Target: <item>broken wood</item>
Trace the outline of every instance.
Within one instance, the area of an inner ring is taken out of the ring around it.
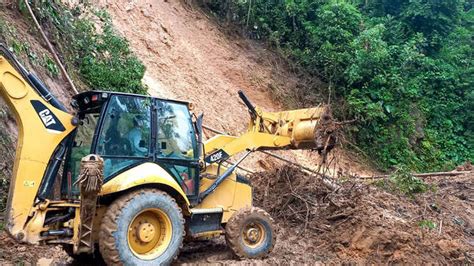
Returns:
[[[36,27],[40,33],[43,39],[47,45],[49,50],[53,56],[54,60],[58,65],[60,69],[61,72],[68,83],[75,94],[79,93],[77,89],[62,63],[59,58],[56,52],[48,38],[43,30],[36,17],[30,5],[28,0],[24,0],[24,2],[34,23]]]
[[[455,176],[467,174],[473,172],[471,171],[454,171],[450,172],[437,172],[425,173],[421,173],[411,174],[415,177],[421,177],[440,176]],[[388,178],[393,175],[376,175],[374,176],[360,176],[362,177],[355,176],[355,178],[360,179],[379,179]]]

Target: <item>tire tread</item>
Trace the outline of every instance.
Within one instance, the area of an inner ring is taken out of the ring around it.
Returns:
[[[142,189],[128,193],[116,199],[108,208],[102,220],[99,235],[99,248],[102,256],[107,265],[124,265],[120,258],[119,250],[116,247],[115,239],[113,233],[117,231],[117,222],[123,208],[134,198],[139,195],[149,193],[160,194],[171,199],[173,205],[172,207],[178,210],[182,213],[181,209],[174,198],[162,191],[157,189]],[[181,220],[180,222],[184,240],[185,234],[184,225],[185,221],[181,213]],[[183,246],[183,242],[181,242],[179,247],[173,256],[173,260],[175,260]]]
[[[248,256],[244,250],[240,243],[240,233],[244,222],[246,218],[251,215],[255,215],[270,222],[270,225],[273,229],[274,220],[267,212],[260,208],[256,207],[248,207],[238,211],[231,217],[227,223],[225,230],[226,230],[225,237],[227,244],[234,253],[234,254],[240,258],[247,258]],[[273,232],[271,242],[271,246],[268,251],[259,255],[253,258],[261,258],[266,256],[273,250],[276,239],[276,234],[277,233]]]

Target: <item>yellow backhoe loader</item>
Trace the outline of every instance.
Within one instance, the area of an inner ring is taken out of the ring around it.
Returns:
[[[332,118],[325,107],[278,112],[266,112],[252,104],[243,93],[238,92],[251,113],[248,130],[240,136],[217,135],[204,142],[202,128],[202,115],[197,117],[192,112],[192,105],[186,102],[145,96],[103,91],[88,91],[74,96],[70,102],[75,114],[70,113],[48,90],[36,76],[26,70],[4,46],[0,44],[0,94],[15,116],[18,129],[18,140],[7,206],[6,229],[17,241],[35,244],[62,244],[72,255],[91,254],[97,246],[106,264],[143,265],[169,264],[176,258],[185,238],[210,238],[224,235],[230,248],[240,257],[256,258],[265,256],[272,250],[276,239],[272,218],[263,210],[253,206],[251,184],[246,178],[235,172],[237,166],[251,153],[258,150],[279,149],[316,149],[325,153],[333,144],[329,133],[320,128]],[[236,155],[240,156],[231,164],[225,164]]]

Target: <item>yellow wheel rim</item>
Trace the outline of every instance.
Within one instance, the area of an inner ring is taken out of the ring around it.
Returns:
[[[261,245],[264,241],[267,233],[264,226],[259,222],[255,221],[248,223],[244,226],[242,233],[243,241],[245,245],[251,248],[255,248]]]
[[[171,242],[172,232],[172,228],[171,221],[167,214],[162,211],[163,210],[153,208],[155,209],[147,209],[142,211],[138,214],[135,217],[129,225],[128,230],[128,242],[130,250],[139,258],[145,260],[152,260],[162,255]]]

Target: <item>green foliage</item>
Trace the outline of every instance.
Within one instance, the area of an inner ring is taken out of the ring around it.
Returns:
[[[35,53],[28,42],[21,39],[21,38],[17,33],[17,31],[12,25],[6,24],[2,21],[0,21],[0,41],[4,42],[15,55],[20,56],[26,56],[31,64],[35,65],[39,65],[45,68],[48,74],[52,77],[56,77],[59,73],[59,69],[53,59],[48,55],[44,53],[41,58]]]
[[[427,192],[429,190],[435,189],[424,182],[424,181],[418,178],[413,176],[405,167],[401,167],[390,176],[390,178],[381,180],[375,182],[374,185],[384,189],[390,192],[402,193],[406,196],[410,197],[414,197],[415,194]]]
[[[1,169],[3,170],[0,170],[0,217],[2,213],[2,211],[6,209],[7,204],[7,200],[10,183],[10,182],[9,178],[6,178],[5,174],[10,174],[10,172],[5,170],[6,169]],[[5,149],[10,147],[5,145],[5,144],[6,143],[0,143],[0,152],[2,152],[2,154],[6,154],[8,151]],[[0,218],[0,222],[1,221],[1,217]],[[2,129],[0,129],[0,130],[4,130]]]
[[[94,11],[91,7],[86,7],[82,10],[66,8],[60,1],[38,1],[35,5],[35,13],[42,24],[51,31],[52,35],[63,55],[66,55],[66,63],[74,65],[79,71],[80,76],[91,88],[95,89],[146,94],[146,89],[141,82],[146,68],[132,52],[126,39],[120,36],[114,29],[109,15],[104,11]],[[55,65],[47,63],[46,66],[50,73],[55,73]],[[85,13],[89,16],[80,15]]]
[[[1,172],[0,175],[0,193],[1,191],[0,198],[0,214],[6,207],[7,203],[7,199],[9,187],[9,180],[6,178],[4,176]]]
[[[265,40],[298,65],[302,66],[311,74],[328,83],[336,112],[340,118],[357,117],[357,123],[348,130],[349,137],[384,170],[401,165],[417,171],[451,169],[455,165],[467,160],[474,160],[474,91],[474,45],[474,12],[470,3],[463,0],[398,0],[394,1],[376,0],[367,1],[303,0],[268,1],[259,0],[249,1],[236,0],[216,1],[211,0],[206,7],[216,14],[239,25],[246,31]]]
[[[437,226],[438,225],[434,222],[430,220],[422,220],[418,222],[418,226],[422,228],[423,229],[427,229],[432,230],[436,228]]]
[[[411,174],[404,168],[400,168],[391,176],[389,180],[393,183],[398,190],[406,195],[411,196],[418,193],[423,193],[427,191],[429,187],[424,181],[416,177]]]
[[[54,77],[58,76],[59,72],[58,66],[56,64],[50,57],[44,54],[43,57],[43,59],[44,65],[43,65],[51,76]]]

